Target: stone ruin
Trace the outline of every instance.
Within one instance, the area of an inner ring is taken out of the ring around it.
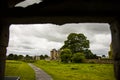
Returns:
[[[55,49],[52,49],[50,52],[50,60],[58,60],[60,55],[60,51]]]

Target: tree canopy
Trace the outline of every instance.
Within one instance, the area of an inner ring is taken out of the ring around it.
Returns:
[[[22,55],[12,54],[12,53],[8,55],[7,58],[9,60],[21,60],[25,57]]]
[[[71,50],[73,52],[71,53],[84,52],[84,50],[88,49],[89,47],[89,39],[88,41],[86,36],[83,35],[85,34],[79,33],[81,34],[74,33],[70,33],[68,36],[66,41],[64,41],[64,44],[61,49],[63,49],[67,48]]]
[[[89,46],[90,42],[89,41],[85,35],[81,33],[77,34],[78,33],[70,33],[68,36],[66,41],[64,41],[64,45],[61,47],[61,50],[68,49],[70,49],[71,53],[72,51],[72,55],[73,55],[77,53],[83,53],[85,56],[85,58],[90,59],[97,58],[91,51],[90,49],[89,51]]]

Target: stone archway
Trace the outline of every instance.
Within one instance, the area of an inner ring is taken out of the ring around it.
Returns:
[[[52,23],[62,25],[60,24],[71,23],[86,22],[91,22],[91,23],[95,22],[100,23],[104,22],[105,23],[109,22],[112,34],[113,49],[115,54],[114,55],[115,74],[116,73],[118,73],[118,74],[116,74],[116,77],[119,77],[119,56],[118,52],[119,54],[120,50],[119,52],[119,45],[120,47],[119,43],[120,39],[119,41],[119,24],[115,18],[108,17],[106,18],[90,17],[92,18],[88,17],[81,18],[79,17],[47,17],[49,18],[45,17],[40,17],[34,20],[36,22],[32,22],[33,18],[30,20],[30,19],[29,17],[28,19],[29,21],[27,22],[20,19],[19,18],[17,19],[12,18],[6,19],[6,23],[3,24],[0,30],[1,33],[0,38],[1,36],[0,40],[1,38],[0,43],[1,43],[0,47],[1,51],[1,56],[0,58],[2,62],[0,63],[2,64],[0,68],[1,68],[0,70],[3,70],[1,71],[0,71],[1,73],[5,71],[4,70],[5,66],[3,65],[5,62],[6,47],[7,47],[9,36],[9,29],[10,23],[17,24],[28,24],[32,23],[30,24],[37,23]],[[38,20],[43,20],[44,18],[44,21],[40,21]],[[102,20],[104,19],[104,21],[100,21]],[[25,20],[27,20],[26,17]],[[3,76],[2,74],[1,76]],[[70,19],[67,19],[68,18]]]
[[[114,68],[116,80],[120,80],[119,73],[120,75],[120,48],[119,50],[120,44],[120,22],[119,15],[120,7],[119,2],[109,1],[100,1],[100,0],[93,2],[94,0],[90,2],[89,1],[79,0],[74,1],[72,0],[68,1],[71,3],[67,3],[67,0],[62,4],[62,1],[59,6],[57,2],[53,3],[46,3],[50,1],[48,0],[43,1],[42,5],[32,6],[34,7],[29,7],[25,9],[21,8],[11,8],[7,7],[7,4],[5,4],[4,0],[1,1],[3,1],[5,5],[2,4],[2,7],[0,7],[1,12],[0,21],[0,76],[1,80],[4,80],[5,61],[6,53],[6,47],[8,46],[9,34],[9,28],[10,24],[26,24],[45,23],[49,23],[61,25],[67,23],[109,23],[110,25],[111,33],[112,37],[112,41],[114,56],[113,54],[114,60]],[[114,12],[112,11],[116,12],[112,14],[108,14],[108,12],[110,13]],[[90,5],[87,4],[90,3]],[[38,9],[40,11],[37,11]],[[34,13],[33,14],[29,14],[32,13]],[[80,3],[81,5],[78,4]],[[37,12],[35,13],[32,12]],[[73,4],[74,2],[74,6]],[[37,10],[35,10],[36,8]]]

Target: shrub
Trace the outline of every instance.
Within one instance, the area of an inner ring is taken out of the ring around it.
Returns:
[[[79,63],[84,62],[85,58],[85,55],[82,53],[76,53],[74,54],[73,54],[72,58],[72,62]]]
[[[68,63],[71,61],[72,51],[71,53],[70,49],[65,49],[61,50],[60,56],[61,60],[61,62]]]

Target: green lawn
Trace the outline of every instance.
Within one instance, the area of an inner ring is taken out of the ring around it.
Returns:
[[[23,80],[35,80],[35,74],[33,70],[28,64],[24,62],[18,61],[7,60],[6,62],[6,66],[5,75],[8,76],[20,76],[20,79]]]
[[[77,64],[69,63],[71,64],[64,64],[59,62],[51,61],[36,61],[38,62],[33,63],[37,66],[41,68],[53,77],[54,80],[115,80],[114,75],[113,69],[113,65],[111,64],[87,64],[83,63]]]

